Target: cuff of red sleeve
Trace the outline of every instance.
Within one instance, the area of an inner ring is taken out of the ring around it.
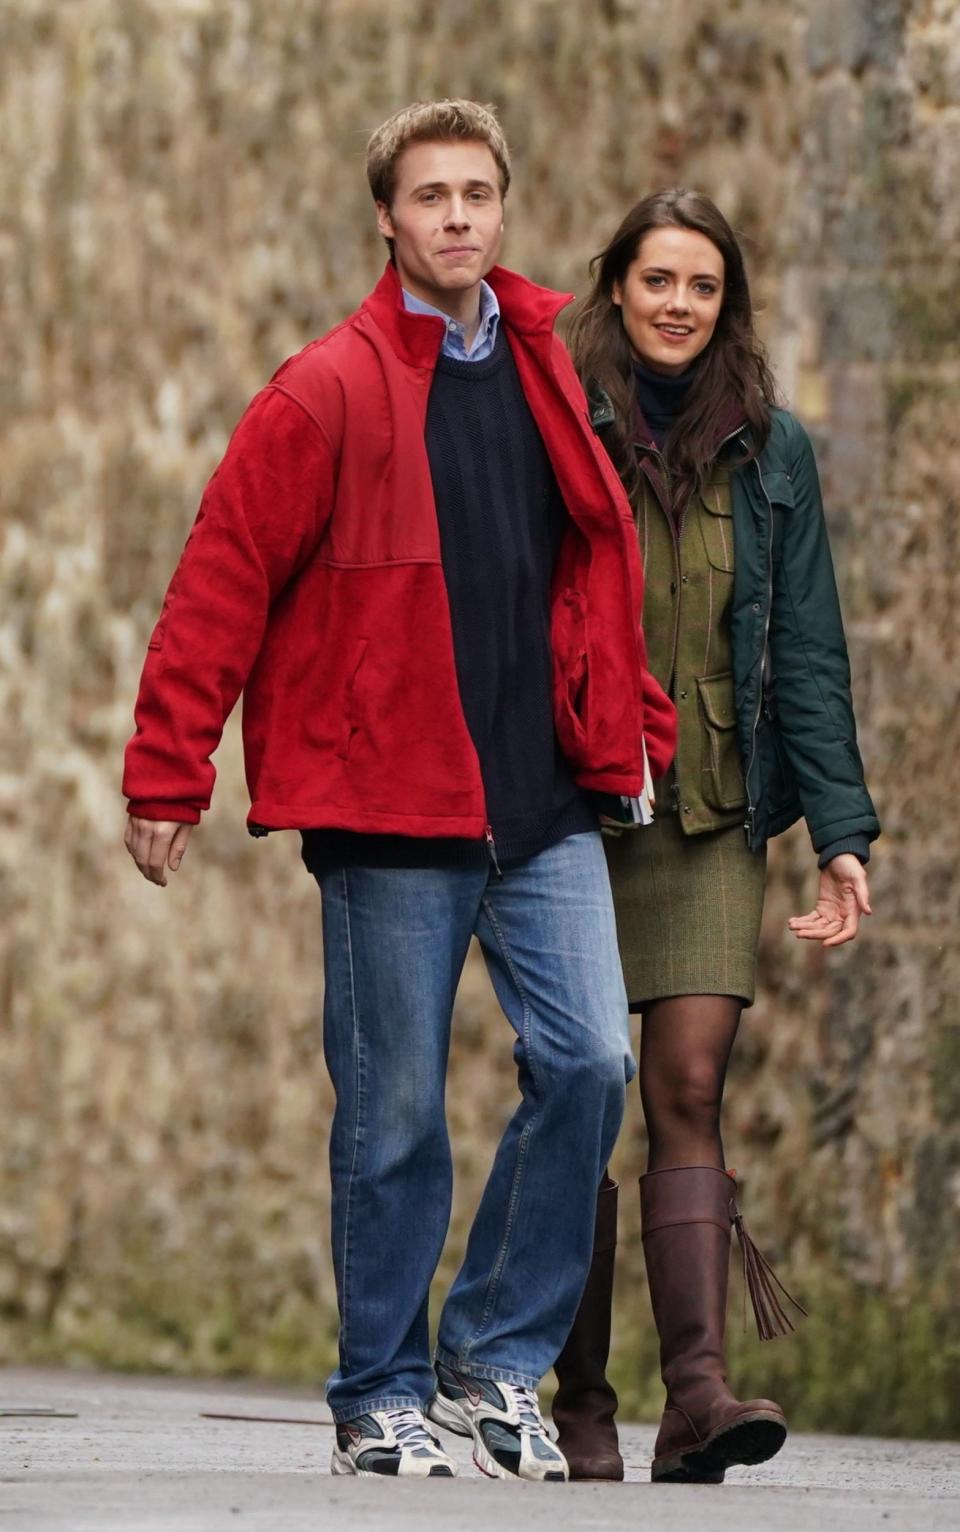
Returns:
[[[195,805],[159,800],[147,800],[129,799],[126,811],[132,816],[147,819],[194,824],[200,823],[201,812]]]

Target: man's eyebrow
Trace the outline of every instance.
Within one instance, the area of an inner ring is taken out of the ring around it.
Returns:
[[[413,195],[425,190],[442,191],[450,191],[450,184],[440,181],[435,181],[417,184],[412,190]],[[485,179],[472,179],[465,183],[465,190],[480,189],[493,190],[493,183]]]

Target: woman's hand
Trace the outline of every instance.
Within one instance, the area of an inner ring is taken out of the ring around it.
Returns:
[[[790,918],[788,925],[798,939],[821,941],[824,947],[833,947],[854,939],[858,933],[861,914],[872,915],[866,871],[856,856],[845,852],[833,858],[820,872],[819,893],[815,909],[808,915]]]

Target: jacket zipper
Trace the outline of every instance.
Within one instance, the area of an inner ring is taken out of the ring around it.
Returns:
[[[586,435],[590,442],[595,443],[597,434],[592,423],[589,406],[583,414],[572,402],[558,377],[552,350],[546,359],[546,370],[553,382],[564,406],[576,422],[579,436]],[[619,561],[627,611],[633,613],[632,597],[634,593],[630,581],[626,554],[624,529],[620,525],[616,530],[619,540],[619,547],[623,556]],[[567,504],[567,513],[571,522],[585,539],[592,554],[594,539],[584,529],[576,513]],[[642,669],[638,659],[636,678],[636,702],[638,714],[642,717],[643,709],[643,684]],[[561,307],[567,307],[576,300],[570,296]],[[609,533],[614,534],[614,529],[611,525]]]
[[[760,486],[768,511],[767,596],[759,669],[757,700],[752,729],[750,754],[745,777],[747,796],[747,817],[744,824],[748,845],[752,848],[756,816],[756,806],[751,797],[751,775],[756,757],[758,728],[764,700],[763,683],[772,608],[773,562],[773,507],[765,485],[758,457],[754,461]]]
[[[503,875],[497,857],[495,840],[493,835],[492,828],[488,822],[484,829],[484,837],[486,844],[489,857],[498,878],[502,879]]]

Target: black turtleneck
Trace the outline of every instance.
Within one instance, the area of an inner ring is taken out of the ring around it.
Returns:
[[[693,366],[681,374],[669,375],[654,371],[641,361],[633,360],[633,370],[638,403],[644,421],[658,449],[662,449],[675,421],[683,411],[696,372]]]

